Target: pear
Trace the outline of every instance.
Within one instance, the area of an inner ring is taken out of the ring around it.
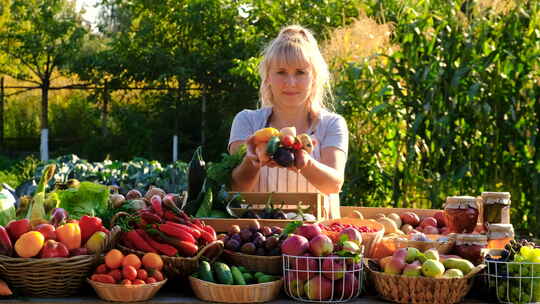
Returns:
[[[414,261],[413,263],[406,265],[404,269],[403,270],[403,275],[405,276],[416,277],[421,275],[422,270],[422,266],[420,262],[418,261]]]
[[[445,271],[445,269],[442,263],[436,260],[430,259],[423,263],[422,268],[422,274],[427,277],[439,277],[443,275]]]
[[[448,278],[462,278],[464,275],[462,271],[458,269],[449,269],[444,272],[443,277]]]
[[[439,254],[437,250],[438,249],[430,248],[424,252],[424,256],[428,259],[439,261]]]
[[[417,248],[412,247],[408,247],[407,250],[407,254],[405,258],[405,260],[407,263],[411,263],[416,260],[417,257],[420,252]]]

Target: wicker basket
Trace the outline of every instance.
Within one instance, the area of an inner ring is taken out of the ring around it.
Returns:
[[[211,302],[234,303],[245,303],[266,302],[274,300],[279,296],[283,283],[282,279],[276,281],[265,283],[245,285],[229,285],[212,283],[190,276],[189,278],[191,286],[196,296],[203,301]]]
[[[251,271],[258,271],[269,274],[276,275],[282,275],[282,256],[264,256],[250,255],[225,249],[222,255],[226,262],[234,265],[243,266],[247,269]]]
[[[433,304],[434,303],[447,304],[458,303],[470,290],[474,281],[474,276],[486,266],[484,265],[478,265],[469,273],[462,278],[440,278],[418,277],[409,277],[405,276],[388,274],[373,270],[367,262],[366,264],[369,272],[370,278],[379,294],[383,299],[394,302],[399,303]]]
[[[186,277],[196,272],[199,266],[199,260],[202,258],[212,261],[219,257],[223,251],[223,242],[218,240],[211,243],[202,248],[195,257],[173,257],[162,255],[160,255],[164,263],[163,271],[166,277],[170,278],[177,277]],[[140,257],[144,256],[145,252],[132,249],[118,244],[117,247],[125,254],[134,253]]]
[[[401,238],[395,238],[396,248],[402,248],[413,247],[418,249],[423,252],[431,248],[435,248],[441,254],[446,254],[450,252],[453,248],[455,244],[455,239],[450,239],[444,242],[434,241],[419,241]]]
[[[114,247],[120,228],[116,225],[111,231],[101,251],[93,255],[83,255],[64,258],[17,258],[0,255],[0,274],[15,291],[28,296],[49,297],[59,297],[68,296],[76,293],[82,285],[86,277],[91,273],[97,262],[101,253]]]
[[[94,289],[100,298],[107,301],[122,302],[130,302],[145,301],[151,299],[167,281],[167,279],[159,282],[147,284],[135,285],[108,284],[94,281],[87,279],[87,281]]]

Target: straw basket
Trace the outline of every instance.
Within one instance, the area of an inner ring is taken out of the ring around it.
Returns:
[[[219,257],[223,251],[223,242],[218,240],[208,244],[204,247],[193,257],[173,257],[162,255],[160,255],[164,263],[163,271],[166,277],[170,278],[177,277],[186,277],[196,272],[198,268],[200,259],[204,258],[212,261]],[[118,244],[117,247],[125,254],[133,253],[140,257],[144,256],[145,252],[132,249]]]
[[[225,249],[222,255],[226,262],[234,265],[243,266],[247,269],[251,271],[259,271],[267,274],[278,275],[282,275],[282,260],[281,256],[264,256],[250,255]]]
[[[372,257],[375,251],[376,246],[382,239],[384,235],[385,231],[383,225],[373,220],[367,220],[352,218],[342,218],[340,219],[321,221],[320,224],[330,225],[335,222],[338,222],[342,224],[350,224],[358,226],[365,226],[369,227],[373,229],[377,229],[377,232],[361,232],[362,238],[362,244],[364,247],[364,255],[368,258]],[[328,234],[332,234],[332,231],[324,231]]]
[[[265,302],[273,300],[279,296],[283,283],[282,279],[266,283],[243,285],[229,285],[212,283],[190,276],[189,278],[191,286],[196,296],[203,301],[211,302],[234,303],[244,303]]]
[[[90,274],[98,260],[100,253],[113,247],[119,231],[119,227],[115,226],[111,231],[101,252],[91,255],[83,255],[64,258],[17,258],[0,255],[0,270],[1,275],[11,287],[22,294],[30,296],[47,297],[60,297],[72,295],[78,291],[85,279]]]
[[[434,248],[441,254],[446,254],[450,252],[453,248],[455,244],[455,239],[449,239],[443,242],[437,241],[419,241],[402,238],[396,238],[395,240],[397,248],[402,248],[413,247],[423,252],[429,249]]]
[[[405,276],[388,274],[373,270],[370,263],[366,263],[372,280],[379,295],[386,300],[398,303],[407,303],[430,304],[434,303],[447,304],[459,303],[472,287],[474,275],[483,269],[485,265],[478,265],[469,273],[462,278],[440,278],[418,277],[409,277]]]
[[[159,282],[147,284],[133,285],[110,284],[98,282],[88,279],[86,280],[94,289],[100,298],[107,301],[124,302],[130,302],[145,301],[151,299],[167,281],[167,279]]]

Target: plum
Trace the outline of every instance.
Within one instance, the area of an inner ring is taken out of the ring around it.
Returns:
[[[290,167],[294,165],[294,161],[295,159],[293,151],[289,149],[283,147],[279,147],[273,155],[273,160],[279,165],[285,167]]]

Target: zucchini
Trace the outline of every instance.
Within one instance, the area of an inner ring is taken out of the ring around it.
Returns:
[[[247,283],[245,284],[250,284],[256,281],[255,280],[255,279],[251,273],[245,272],[247,273],[242,273],[244,280]]]
[[[230,268],[233,278],[235,286],[236,285],[246,285],[246,282],[243,277],[241,272],[238,267],[232,266]]]
[[[205,261],[201,261],[201,262],[199,266],[199,278],[205,281],[215,283],[215,280],[213,276],[211,266],[209,262]]]
[[[276,277],[271,275],[262,275],[257,278],[257,282],[260,283],[264,283],[271,282],[276,280]]]
[[[233,276],[231,270],[227,264],[220,262],[215,262],[213,268],[216,274],[218,282],[222,284],[233,285],[234,283]]]

